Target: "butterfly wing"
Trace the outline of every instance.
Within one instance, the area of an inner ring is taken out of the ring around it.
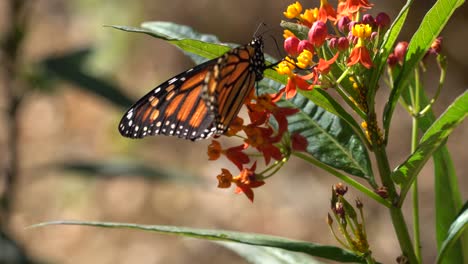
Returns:
[[[214,122],[216,125],[216,134],[219,135],[225,133],[233,119],[237,116],[242,106],[246,99],[253,90],[255,83],[263,78],[263,72],[265,69],[265,64],[263,50],[263,42],[261,38],[255,38],[250,44],[231,50],[219,59],[207,76],[207,81],[202,94],[209,110],[214,113],[215,118]]]
[[[161,84],[143,97],[126,112],[119,125],[119,131],[123,136],[133,138],[140,138],[150,135],[158,134],[176,136],[186,139],[194,140],[205,139],[214,134],[221,135],[226,131],[232,121],[238,114],[245,100],[252,91],[256,81],[262,80],[265,67],[263,51],[263,41],[259,38],[255,38],[250,44],[233,49],[217,59],[211,60],[186,71]]]
[[[176,136],[186,139],[195,140],[206,138],[210,136],[215,132],[214,115],[208,109],[205,103],[201,98],[202,88],[204,87],[207,76],[212,70],[218,59],[214,59],[199,65],[180,74],[163,83],[144,96],[127,111],[123,117],[119,125],[119,131],[123,136],[133,138],[141,138],[150,135],[156,135],[158,134]]]

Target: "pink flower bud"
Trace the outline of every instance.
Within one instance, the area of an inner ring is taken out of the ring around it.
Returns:
[[[297,53],[300,54],[304,49],[307,50],[311,51],[311,53],[314,49],[313,50],[313,45],[307,40],[301,40],[298,45],[297,49]]]
[[[371,34],[370,39],[373,40],[374,40],[378,33],[375,31],[374,30]]]
[[[328,34],[327,28],[325,23],[321,21],[316,21],[314,23],[309,31],[308,36],[309,42],[316,47],[320,47],[325,41]]]
[[[398,43],[397,44],[394,50],[394,53],[399,62],[403,62],[404,60],[408,45],[408,42],[404,41]]]
[[[349,47],[349,40],[345,37],[340,37],[338,40],[338,50],[343,51],[348,49]]]
[[[382,12],[376,16],[375,21],[376,25],[380,28],[387,28],[390,24],[391,20],[389,16],[386,13]]]
[[[298,49],[299,40],[297,37],[293,36],[286,38],[284,42],[284,50],[290,55],[294,57],[298,55],[299,54]]]

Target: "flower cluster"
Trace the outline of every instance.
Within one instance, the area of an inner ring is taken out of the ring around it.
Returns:
[[[277,72],[288,76],[288,82],[283,91],[286,95],[286,99],[292,98],[296,94],[298,89],[304,91],[309,91],[314,88],[322,88],[341,87],[348,96],[349,101],[355,102],[356,106],[364,110],[367,108],[363,99],[366,93],[364,84],[359,76],[374,66],[372,59],[378,46],[382,40],[381,36],[390,23],[389,15],[380,12],[375,18],[368,14],[360,15],[373,6],[368,0],[340,0],[335,8],[326,0],[320,0],[320,7],[315,8],[303,9],[301,3],[296,2],[288,6],[284,14],[286,18],[293,21],[282,23],[284,29],[284,48],[288,56],[277,66]],[[346,91],[346,83],[351,87],[359,87],[358,91]]]
[[[228,136],[241,138],[244,142],[238,146],[223,148],[219,140],[212,140],[212,142],[208,147],[208,155],[210,160],[217,160],[223,155],[236,166],[240,172],[236,177],[227,169],[222,168],[221,173],[217,176],[219,188],[229,188],[232,184],[236,185],[235,193],[244,193],[252,202],[254,197],[253,189],[263,185],[265,179],[273,175],[286,161],[293,151],[305,151],[307,144],[307,140],[302,136],[298,134],[289,135],[287,117],[298,112],[298,109],[290,108],[283,108],[276,105],[275,100],[280,96],[276,95],[264,94],[259,96],[251,95],[246,102],[250,123],[246,124],[242,118],[238,117],[232,122],[226,134]],[[261,172],[256,172],[257,166],[257,161],[254,161],[251,167],[246,166],[251,163],[251,156],[258,156],[259,153],[263,157],[265,165],[269,166]],[[247,154],[246,150],[255,151],[256,153]],[[271,120],[275,120],[275,127],[271,124]],[[272,159],[276,161],[270,166]]]
[[[327,222],[330,229],[336,240],[344,247],[360,255],[366,255],[371,253],[367,239],[363,210],[363,203],[357,198],[355,202],[355,207],[359,210],[359,215],[351,204],[344,197],[348,190],[348,187],[340,183],[334,185],[332,189],[331,206],[332,215],[328,214],[327,217]],[[338,229],[344,239],[339,238],[333,227],[333,219],[335,219],[338,225]]]

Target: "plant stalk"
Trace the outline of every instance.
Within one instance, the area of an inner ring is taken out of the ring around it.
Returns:
[[[393,226],[398,239],[401,250],[404,256],[406,256],[411,264],[418,264],[419,262],[416,256],[409,233],[408,228],[401,210],[402,209],[397,206],[399,197],[397,193],[393,182],[390,176],[391,174],[390,168],[386,152],[382,145],[380,145],[375,148],[374,152],[383,185],[387,188],[389,197],[391,202],[391,206],[389,208]]]

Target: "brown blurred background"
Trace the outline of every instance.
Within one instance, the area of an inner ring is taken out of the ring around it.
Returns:
[[[59,226],[28,230],[24,227],[43,221],[65,219],[112,221],[171,225],[265,233],[326,244],[337,245],[327,229],[325,219],[329,206],[330,187],[337,179],[294,158],[276,176],[268,180],[266,185],[256,190],[255,204],[250,203],[244,196],[233,194],[233,190],[218,189],[215,177],[222,167],[230,166],[226,161],[208,162],[206,155],[207,141],[195,143],[164,136],[133,140],[125,139],[118,134],[117,125],[125,109],[71,82],[54,78],[43,62],[48,59],[91,48],[83,72],[117,86],[123,93],[136,99],[161,82],[194,65],[180,51],[165,42],[140,34],[127,33],[104,27],[109,24],[138,26],[141,22],[159,20],[186,24],[200,32],[214,34],[224,42],[248,43],[258,24],[265,21],[281,42],[280,20],[289,1],[222,1],[208,0],[192,1],[56,0],[23,1],[25,6],[18,15],[25,22],[26,32],[15,57],[2,51],[1,59],[15,58],[14,69],[3,61],[0,67],[0,159],[2,168],[0,192],[10,194],[8,215],[2,215],[2,225],[8,236],[17,241],[31,259],[46,263],[246,263],[242,258],[222,247],[205,241],[135,231]],[[468,11],[464,5],[455,14],[443,32],[443,53],[448,56],[449,68],[446,84],[434,111],[438,115],[467,87],[468,57],[466,46]],[[379,262],[393,263],[399,252],[388,212],[352,189],[351,194],[363,198],[371,248]],[[430,162],[419,176],[424,262],[433,262],[436,253],[434,223],[432,166]],[[393,168],[409,155],[411,120],[402,109],[398,108],[394,119],[388,151]],[[468,196],[466,154],[467,122],[457,128],[447,143],[457,170],[464,200]],[[401,39],[410,37],[433,1],[416,1]],[[11,3],[17,1],[1,0],[0,5],[0,40],[4,41],[15,22]],[[394,19],[405,1],[376,1],[372,15],[384,10]],[[16,179],[11,186],[4,181],[6,168],[11,164],[11,147],[17,144],[17,166]],[[144,165],[153,171],[145,173],[132,172],[120,175],[105,168],[130,164]],[[432,65],[426,75],[427,90],[433,95],[438,74]],[[382,110],[389,91],[381,88],[379,95]],[[10,108],[11,98],[22,94],[19,107]],[[274,42],[268,41],[267,52],[277,54]],[[301,1],[307,7],[319,5],[318,1]],[[411,213],[406,207],[407,221],[411,226]],[[9,114],[9,109],[16,109],[16,115]]]

